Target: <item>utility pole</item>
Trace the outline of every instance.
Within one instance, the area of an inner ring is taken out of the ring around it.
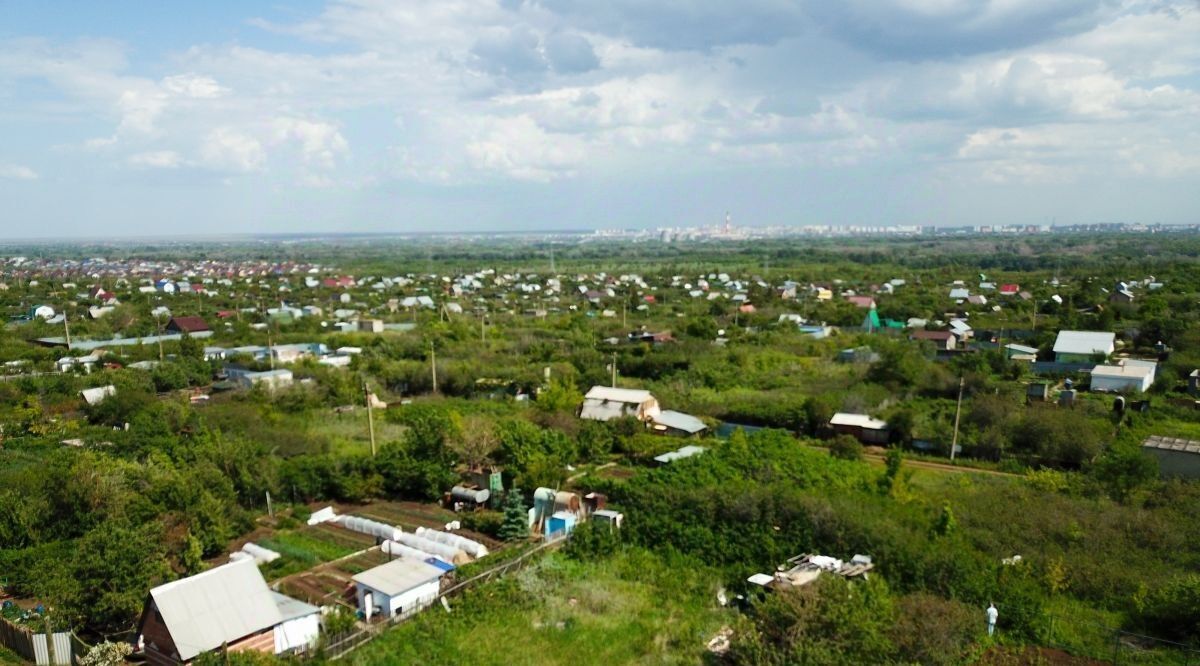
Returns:
[[[950,453],[950,459],[953,463],[955,456],[955,450],[957,446],[961,408],[964,384],[965,380],[965,376],[960,376],[959,388],[955,416],[951,450]]]
[[[616,388],[617,384],[616,378],[617,374],[617,365],[616,352],[613,352],[612,355],[611,369],[612,377],[611,384],[613,388]]]
[[[435,347],[433,342],[431,339],[430,344],[431,372],[432,376],[432,389],[433,393],[437,393],[438,391],[437,370],[436,365],[436,356]]]
[[[161,316],[155,316],[155,320],[157,325],[157,342],[159,353],[159,358],[160,364],[164,359],[164,354],[162,342],[163,332],[163,326]]]
[[[371,395],[368,389],[366,382],[364,380],[363,387],[367,411],[370,442],[371,454],[374,458],[376,454],[376,444],[375,433],[373,423],[373,416]]]
[[[68,350],[71,350],[71,342],[69,326],[68,320],[69,318],[67,313],[64,308],[63,314],[64,318],[63,322],[64,324],[65,339]]]
[[[623,301],[622,306],[622,327],[625,328],[627,327],[627,302]]]

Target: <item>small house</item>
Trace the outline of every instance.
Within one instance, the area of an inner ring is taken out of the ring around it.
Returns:
[[[1188,375],[1188,392],[1194,397],[1200,395],[1200,369],[1195,369]]]
[[[846,413],[838,412],[831,418],[830,425],[836,433],[850,435],[867,444],[886,444],[888,440],[888,427],[886,422],[863,414]]]
[[[648,390],[627,389],[599,386],[594,386],[586,393],[580,413],[581,418],[592,420],[606,421],[631,415],[641,421],[649,421],[660,415],[661,410],[655,397]]]
[[[207,332],[211,330],[203,318],[198,316],[178,316],[170,319],[166,327],[167,330],[174,333],[182,333],[193,334],[201,332]]]
[[[939,331],[921,329],[913,331],[910,335],[910,340],[924,341],[928,341],[933,343],[936,348],[947,350],[951,350],[955,348],[957,339],[953,332],[949,331]]]
[[[1053,349],[1056,361],[1060,363],[1084,363],[1092,361],[1098,354],[1106,357],[1115,351],[1115,334],[1111,332],[1083,331],[1075,331],[1063,330],[1058,333]]]
[[[388,618],[409,616],[434,603],[439,595],[441,579],[447,569],[426,561],[410,557],[402,557],[355,575],[351,579],[355,585],[358,606],[364,617],[368,620],[377,615]]]
[[[317,642],[320,626],[320,609],[269,589],[252,557],[222,565],[196,575],[159,586],[150,591],[138,625],[135,644],[149,665],[160,666],[188,663],[204,652],[220,649],[232,651],[256,651],[279,655],[305,651]]]

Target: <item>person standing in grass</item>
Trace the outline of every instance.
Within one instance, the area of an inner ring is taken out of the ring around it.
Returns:
[[[987,630],[989,637],[994,634],[995,627],[998,616],[998,611],[994,605],[994,603],[989,603],[989,606],[986,611],[987,617]]]

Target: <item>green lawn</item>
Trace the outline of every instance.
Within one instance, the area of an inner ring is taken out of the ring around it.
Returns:
[[[20,665],[24,666],[27,662],[23,661],[17,654],[1,646],[0,647],[0,665],[7,666],[11,665],[15,666]]]
[[[717,575],[688,562],[667,563],[661,557],[638,548],[606,559],[581,563],[561,554],[550,554],[538,564],[451,600],[451,615],[436,606],[351,654],[348,660],[357,665],[422,663],[519,664],[540,665],[699,664],[707,642],[723,625],[735,623],[735,614],[716,605]]]

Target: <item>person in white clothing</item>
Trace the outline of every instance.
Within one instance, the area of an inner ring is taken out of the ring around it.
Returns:
[[[989,603],[989,606],[986,611],[987,617],[987,631],[989,636],[994,634],[995,627],[998,616],[998,611],[993,603]]]

